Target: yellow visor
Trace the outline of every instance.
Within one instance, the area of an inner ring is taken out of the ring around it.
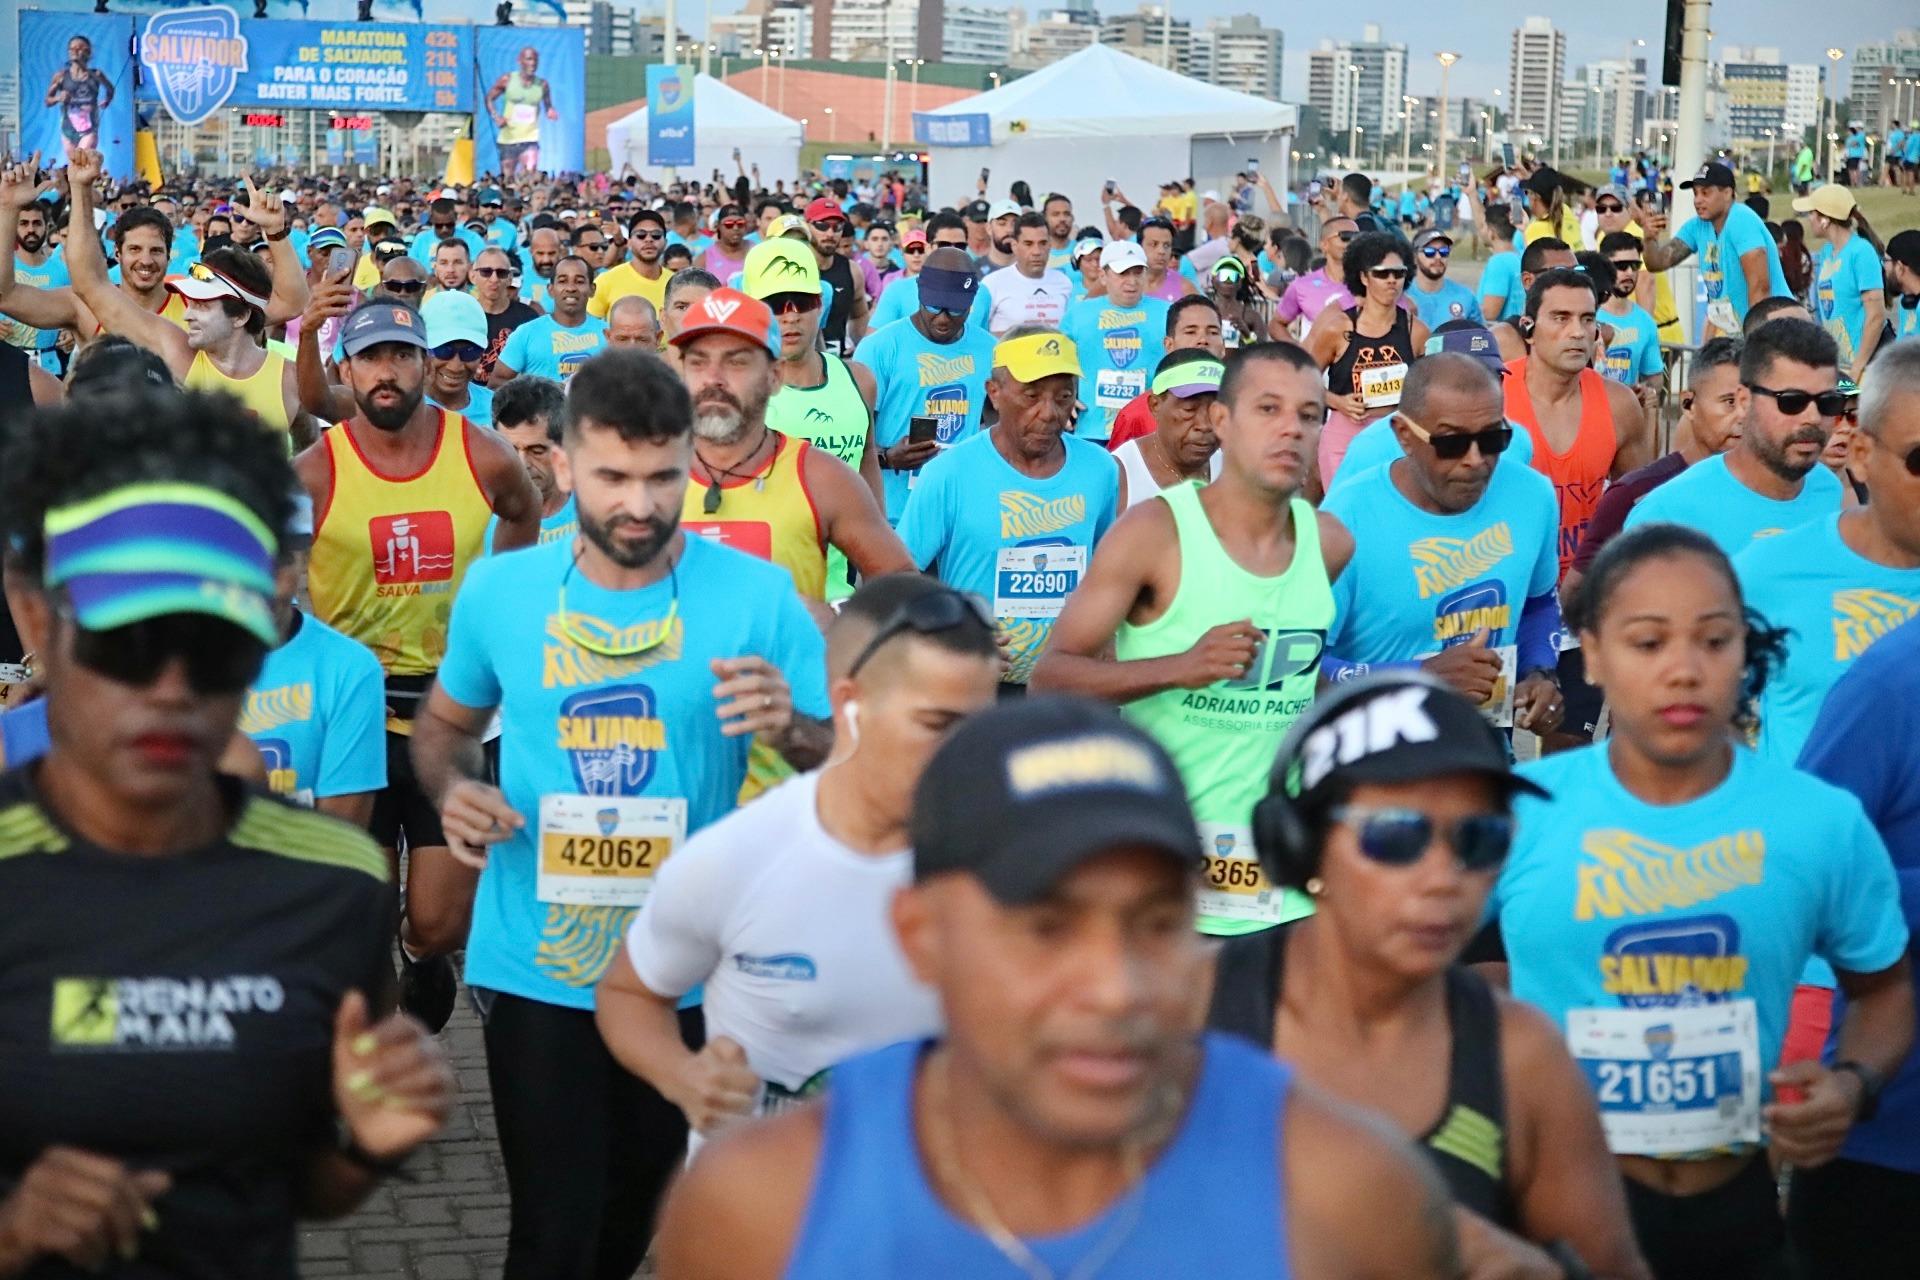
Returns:
[[[1076,344],[1070,339],[1058,333],[1040,333],[1001,341],[995,348],[993,362],[994,368],[1005,368],[1020,383],[1032,383],[1053,375],[1064,374],[1078,378],[1082,375]]]

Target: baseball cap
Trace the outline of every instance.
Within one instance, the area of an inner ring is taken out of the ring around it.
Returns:
[[[1003,340],[994,348],[993,368],[1005,368],[1020,384],[1032,383],[1047,377],[1064,374],[1080,378],[1081,372],[1076,343],[1057,332],[1044,332]]]
[[[746,338],[779,358],[779,345],[773,337],[777,330],[771,311],[763,302],[733,288],[723,287],[713,291],[687,311],[680,330],[671,340],[673,346],[682,347],[699,338],[714,333],[727,333]]]
[[[45,585],[65,588],[77,623],[90,631],[104,631],[155,618],[189,613],[211,616],[232,623],[270,647],[280,642],[272,608],[278,539],[242,502],[214,488],[178,481],[133,483],[47,512],[43,526],[46,538]]]
[[[750,298],[763,300],[774,295],[788,293],[820,294],[821,281],[816,257],[812,248],[792,239],[772,238],[750,248],[744,260],[741,289]]]
[[[821,197],[810,202],[805,209],[805,219],[808,224],[832,220],[846,221],[846,215],[838,203],[831,198]]]
[[[424,348],[428,346],[425,324],[419,312],[407,304],[386,300],[362,304],[347,316],[340,337],[341,349],[349,357],[381,343],[400,343]]]
[[[1417,232],[1412,241],[1412,249],[1417,252],[1426,245],[1435,241],[1444,241],[1451,246],[1454,242],[1452,237],[1445,229],[1430,227]]]
[[[332,249],[346,247],[346,240],[342,231],[333,227],[326,227],[312,233],[307,246],[309,256]]]
[[[942,309],[962,315],[970,313],[977,295],[978,278],[972,271],[948,269],[929,265],[923,268],[917,278],[919,299],[922,306]]]
[[[1190,350],[1183,350],[1166,354],[1158,366],[1150,387],[1152,393],[1158,395],[1170,394],[1183,399],[1202,394],[1217,394],[1224,374],[1224,364],[1211,356],[1203,360],[1193,359]]]
[[[1806,196],[1794,199],[1792,206],[1796,213],[1818,212],[1831,220],[1845,222],[1852,218],[1857,206],[1856,200],[1846,187],[1835,184],[1827,184],[1812,191]]]
[[[900,246],[904,248],[911,245],[929,245],[928,235],[924,229],[916,227],[903,233],[900,239]]]
[[[425,300],[419,311],[425,330],[425,345],[430,349],[450,343],[466,341],[486,349],[489,344],[486,315],[478,300],[470,295],[452,290],[441,290]]]
[[[1632,202],[1628,193],[1624,187],[1618,184],[1609,184],[1599,188],[1596,193],[1596,201],[1602,198],[1610,197],[1618,201],[1625,207],[1631,207]]]
[[[371,228],[377,224],[382,223],[397,227],[397,220],[394,214],[388,209],[377,206],[367,206],[363,212],[363,218],[367,227]]]
[[[966,719],[934,755],[917,786],[910,827],[916,881],[953,871],[973,875],[995,899],[1012,906],[1040,900],[1082,864],[1122,846],[1157,850],[1185,869],[1196,870],[1204,863],[1200,838],[1178,774],[1162,746],[1112,709],[1079,699],[1041,696],[1003,702]]]
[[[1091,237],[1087,237],[1076,241],[1070,249],[1070,261],[1076,265],[1089,253],[1100,252],[1106,244],[1103,240]]]
[[[1100,251],[1100,265],[1102,269],[1122,273],[1135,267],[1144,268],[1147,264],[1144,251],[1139,244],[1131,240],[1120,240],[1106,244]]]
[[[1716,163],[1706,163],[1693,178],[1678,185],[1681,190],[1689,190],[1700,186],[1732,189],[1736,186],[1735,177],[1731,169],[1724,165]]]
[[[1269,792],[1282,792],[1297,803],[1347,791],[1359,784],[1395,784],[1460,773],[1478,774],[1492,780],[1507,793],[1549,797],[1547,790],[1512,771],[1503,739],[1472,701],[1424,673],[1397,671],[1364,676],[1315,702],[1283,739],[1269,781]]]
[[[1019,217],[1024,211],[1023,206],[1010,199],[1002,199],[993,204],[987,216],[987,222],[996,221],[1004,217]]]
[[[791,234],[796,231],[805,233],[807,226],[805,219],[797,214],[788,213],[779,215],[770,223],[766,238],[770,240]]]
[[[1423,350],[1423,354],[1455,353],[1470,356],[1485,364],[1497,377],[1506,371],[1497,340],[1490,330],[1464,319],[1448,322],[1430,336]]]
[[[267,309],[268,298],[244,286],[226,273],[203,262],[194,262],[185,275],[167,278],[164,285],[167,289],[189,300],[196,301],[210,301],[222,298],[233,298],[263,312]]]
[[[487,188],[480,191],[477,196],[477,203],[482,206],[502,207],[504,203],[502,193],[496,189]]]
[[[990,205],[984,200],[977,199],[964,206],[963,213],[966,220],[974,222],[985,222],[989,220],[988,216]]]

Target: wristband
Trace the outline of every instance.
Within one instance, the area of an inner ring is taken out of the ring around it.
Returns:
[[[279,242],[287,240],[291,232],[291,227],[283,228],[278,234],[265,234],[264,237],[268,242]]]
[[[1871,1120],[1877,1112],[1884,1084],[1884,1080],[1877,1071],[1856,1060],[1842,1060],[1834,1063],[1831,1069],[1834,1073],[1845,1072],[1854,1075],[1861,1085],[1861,1092],[1853,1118],[1855,1122]]]
[[[390,1159],[384,1159],[364,1150],[343,1118],[336,1117],[334,1152],[362,1170],[383,1177],[391,1177],[401,1181],[414,1181],[403,1169],[407,1156]]]

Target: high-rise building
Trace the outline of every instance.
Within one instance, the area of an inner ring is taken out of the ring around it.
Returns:
[[[1407,55],[1406,44],[1384,42],[1379,25],[1366,23],[1359,42],[1322,40],[1320,48],[1309,52],[1308,102],[1318,111],[1328,130],[1335,135],[1348,135],[1356,123],[1366,134],[1380,136],[1389,125],[1398,126],[1406,93]]]
[[[1193,35],[1192,75],[1216,85],[1276,101],[1280,100],[1284,36],[1279,29],[1265,26],[1256,14],[1210,19],[1205,29]]]
[[[1012,32],[1008,10],[982,5],[946,4],[943,8],[941,35],[941,60],[945,62],[995,66],[1006,66],[1012,57]]]
[[[1556,139],[1562,124],[1560,103],[1565,76],[1566,36],[1546,17],[1531,16],[1513,31],[1510,50],[1509,131],[1517,136],[1548,145]]]
[[[1039,68],[1070,55],[1098,41],[1100,21],[1089,5],[1084,8],[1050,8],[1036,11],[1030,20],[1022,9],[1011,10],[1013,52],[1010,64],[1025,69]]]
[[[1821,109],[1821,71],[1817,65],[1783,64],[1779,48],[1730,46],[1718,51],[1723,59],[1716,70],[1716,80],[1726,106],[1717,134],[1734,146],[1759,146],[1770,138],[1778,142],[1795,138],[1819,125]]]
[[[1193,33],[1189,20],[1173,17],[1169,23],[1169,10],[1161,4],[1141,4],[1134,13],[1105,17],[1101,24],[1099,43],[1118,47],[1134,56],[1183,73],[1191,72]]]
[[[1006,10],[982,5],[952,4],[939,0],[833,0],[826,19],[830,22],[826,56],[835,61],[896,61],[915,57],[930,60],[1004,66],[1012,55],[1011,24]],[[819,56],[821,5],[816,3],[813,13],[815,56]]]
[[[1883,131],[1890,120],[1896,118],[1895,105],[1904,105],[1914,90],[1905,81],[1920,78],[1920,28],[1896,31],[1890,41],[1858,46],[1852,52],[1849,91],[1852,117],[1863,121],[1875,132]]]
[[[1573,85],[1564,86],[1562,92],[1579,98],[1579,113],[1572,132],[1562,134],[1562,143],[1590,143],[1599,154],[1630,155],[1636,150],[1636,139],[1642,137],[1646,113],[1647,62],[1643,57],[1631,60],[1611,59],[1587,64],[1576,72]],[[1580,86],[1580,93],[1574,95],[1574,85]]]
[[[639,22],[632,7],[612,3],[608,0],[563,0],[565,15],[564,19],[547,7],[523,8],[515,14],[515,23],[525,26],[563,26],[582,30],[585,34],[585,47],[588,54],[629,57],[642,52]]]
[[[751,0],[740,13],[713,17],[710,22],[711,40],[725,48],[732,48],[737,55],[752,55],[755,50],[764,49],[794,57],[807,57],[811,48],[812,12],[807,0]]]

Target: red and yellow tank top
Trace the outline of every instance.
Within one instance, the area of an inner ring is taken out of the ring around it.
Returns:
[[[163,301],[161,306],[155,310],[158,315],[184,330],[186,326],[185,298],[171,290],[163,290]],[[105,332],[104,327],[96,322],[91,336],[97,337]]]
[[[390,677],[434,673],[444,655],[452,602],[469,566],[481,557],[492,504],[472,465],[464,417],[441,410],[435,450],[429,463],[414,476],[390,477],[376,471],[360,450],[350,424],[342,424],[322,436],[332,470],[332,491],[325,508],[317,513],[308,580],[313,614],[322,621],[371,648]]]
[[[682,525],[689,531],[788,568],[799,594],[811,599],[824,600],[827,562],[825,532],[804,479],[804,460],[814,444],[774,432],[774,454],[757,474],[720,482],[720,506],[710,514],[706,509],[710,487],[696,476],[690,477],[683,504]]]
[[[1617,451],[1618,442],[1603,376],[1589,368],[1579,374],[1581,412],[1576,437],[1566,452],[1553,452],[1540,426],[1525,378],[1528,356],[1509,362],[1504,387],[1506,416],[1526,429],[1534,446],[1532,465],[1552,481],[1559,504],[1559,576],[1564,579],[1606,486]]]

